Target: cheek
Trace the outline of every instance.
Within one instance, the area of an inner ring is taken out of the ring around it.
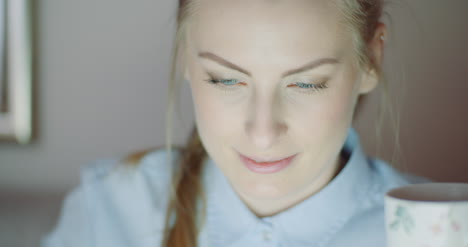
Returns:
[[[325,90],[321,96],[310,96],[312,100],[305,100],[299,104],[295,104],[290,110],[293,113],[295,121],[295,127],[300,130],[305,137],[307,133],[314,135],[319,135],[319,133],[332,133],[334,129],[340,129],[349,125],[352,118],[354,105],[353,103],[355,95],[353,91],[354,85],[353,77],[348,75],[348,77],[344,76],[335,80],[335,83]]]
[[[220,101],[220,96],[216,94],[213,90],[217,90],[200,79],[195,82],[196,85],[192,85],[192,95],[194,102],[194,106],[196,121],[199,131],[199,132],[211,137],[222,139],[229,136],[238,126],[237,120],[233,111],[232,107],[227,105]]]
[[[344,124],[348,124],[350,119],[352,118],[353,108],[353,99],[352,86],[352,82],[348,82],[346,85],[336,91],[336,93],[328,102],[328,106],[324,107],[324,111],[322,111],[324,120],[331,125],[336,125],[340,126]]]

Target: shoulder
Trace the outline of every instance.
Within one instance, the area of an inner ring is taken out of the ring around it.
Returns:
[[[123,158],[112,158],[95,160],[82,166],[81,171],[81,182],[86,184],[88,183],[103,182],[110,178],[114,177],[142,174],[144,174],[148,176],[165,177],[172,172],[177,164],[178,157],[180,156],[181,152],[180,150],[174,149],[170,152],[165,149],[156,149],[156,150],[145,152],[143,156],[138,159],[137,163],[129,163]]]
[[[368,162],[372,170],[371,184],[365,198],[356,212],[343,227],[339,233],[340,236],[332,246],[346,246],[345,243],[363,247],[372,246],[384,246],[386,242],[385,213],[385,194],[391,189],[411,184],[431,182],[428,178],[408,173],[404,173],[396,169],[383,160],[372,158],[368,158]],[[365,232],[365,237],[362,236]]]
[[[181,151],[175,150],[169,152],[165,149],[159,149],[147,153],[140,159],[138,163],[134,164],[126,163],[122,158],[102,159],[96,160],[83,166],[81,170],[81,184],[83,188],[88,193],[94,194],[99,193],[109,193],[117,195],[139,196],[142,193],[160,192],[167,191],[166,188],[171,180]]]
[[[81,226],[89,225],[89,218],[87,214],[85,202],[81,186],[79,186],[70,191],[65,197],[62,204],[62,209],[60,213],[59,218],[55,225],[54,229],[46,235],[42,236],[40,243],[40,247],[82,246],[90,246],[91,242],[88,237],[93,229],[83,227]]]
[[[401,171],[395,168],[385,161],[375,158],[368,158],[369,165],[370,165],[373,171],[373,190],[370,192],[377,197],[375,201],[379,204],[383,203],[383,196],[390,190],[399,187],[411,184],[434,182],[429,178],[406,172]]]
[[[382,219],[386,193],[393,189],[411,184],[432,182],[432,180],[426,177],[400,171],[395,168],[385,161],[375,158],[369,158],[368,156],[367,161],[371,171],[368,179],[369,183],[368,188],[363,197],[365,199],[360,204],[358,212],[365,214],[367,218],[373,215],[379,216],[375,218]]]
[[[395,168],[385,161],[375,158],[368,158],[368,162],[372,170],[371,184],[364,200],[361,205],[360,212],[361,214],[357,217],[362,216],[363,222],[371,222],[373,223],[378,222],[383,228],[384,211],[385,197],[386,193],[393,189],[411,184],[431,182],[433,181],[426,177],[400,171]]]
[[[169,154],[164,148],[147,153],[137,164],[127,164],[119,158],[99,159],[84,165],[81,170],[81,184],[67,194],[63,203],[59,219],[55,227],[42,241],[42,246],[88,246],[92,245],[107,246],[133,246],[139,244],[143,241],[157,241],[164,225],[165,211],[169,195],[169,187],[173,169],[180,151],[174,150]]]
[[[168,190],[177,161],[178,151],[174,150],[170,153],[163,149],[159,149],[148,153],[136,164],[129,164],[118,158],[110,159],[102,159],[96,160],[83,166],[81,170],[81,187],[85,196],[94,203],[100,203],[107,207],[118,207],[124,205],[124,209],[131,208],[136,205],[140,209],[146,205],[151,205],[161,207]],[[124,203],[128,200],[136,200],[142,202],[137,204]],[[151,204],[149,200],[158,198]],[[106,200],[100,199],[105,197]]]

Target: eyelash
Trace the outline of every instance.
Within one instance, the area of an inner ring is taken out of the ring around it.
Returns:
[[[324,82],[316,84],[313,84],[301,82],[296,82],[295,84],[291,84],[298,87],[301,89],[309,91],[311,90],[316,91],[324,90],[324,89],[328,88],[328,84],[325,80]],[[236,79],[227,79],[229,80],[223,79],[219,79],[211,77],[210,78],[205,80],[209,83],[227,90],[229,88],[239,83],[227,84],[225,84],[225,82],[230,81],[236,81]]]

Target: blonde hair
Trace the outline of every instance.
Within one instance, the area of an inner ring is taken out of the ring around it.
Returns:
[[[202,167],[207,154],[200,139],[195,125],[184,148],[177,148],[180,152],[180,157],[177,161],[178,169],[173,176],[169,202],[166,213],[164,237],[161,246],[174,247],[196,247],[199,230],[197,216],[204,218],[206,206],[206,199],[201,184]],[[381,67],[375,60],[369,45],[374,35],[383,10],[383,0],[335,0],[343,15],[344,22],[353,36],[357,61],[361,68],[369,68],[374,69],[384,85],[384,94],[380,106],[388,106],[388,94],[387,83],[383,79]],[[177,28],[175,36],[175,43],[172,53],[172,64],[169,85],[166,118],[166,148],[168,163],[172,165],[172,121],[175,104],[185,69],[183,65],[184,57],[184,50],[187,40],[187,32],[190,22],[190,18],[196,11],[196,0],[179,0],[179,5],[177,11]],[[138,164],[142,157],[153,150],[146,150],[127,157],[127,163]],[[381,119],[384,111],[380,109],[379,121],[375,129],[378,139],[382,123]],[[201,199],[202,205],[201,212],[197,207],[198,199]],[[364,96],[360,96],[356,108],[362,103]]]

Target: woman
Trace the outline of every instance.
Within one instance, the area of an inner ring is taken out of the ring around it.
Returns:
[[[174,94],[178,76],[183,76],[191,88],[197,124],[185,148],[172,151],[170,137],[166,149],[133,154],[123,162],[116,160],[101,160],[83,169],[82,184],[66,197],[58,225],[42,242],[43,246],[289,246],[385,246],[385,234],[383,196],[389,189],[425,179],[399,173],[383,161],[366,157],[360,146],[358,134],[351,125],[360,98],[373,90],[380,80],[386,27],[380,20],[383,2],[379,0],[188,0],[179,2],[177,31],[170,94]]]

